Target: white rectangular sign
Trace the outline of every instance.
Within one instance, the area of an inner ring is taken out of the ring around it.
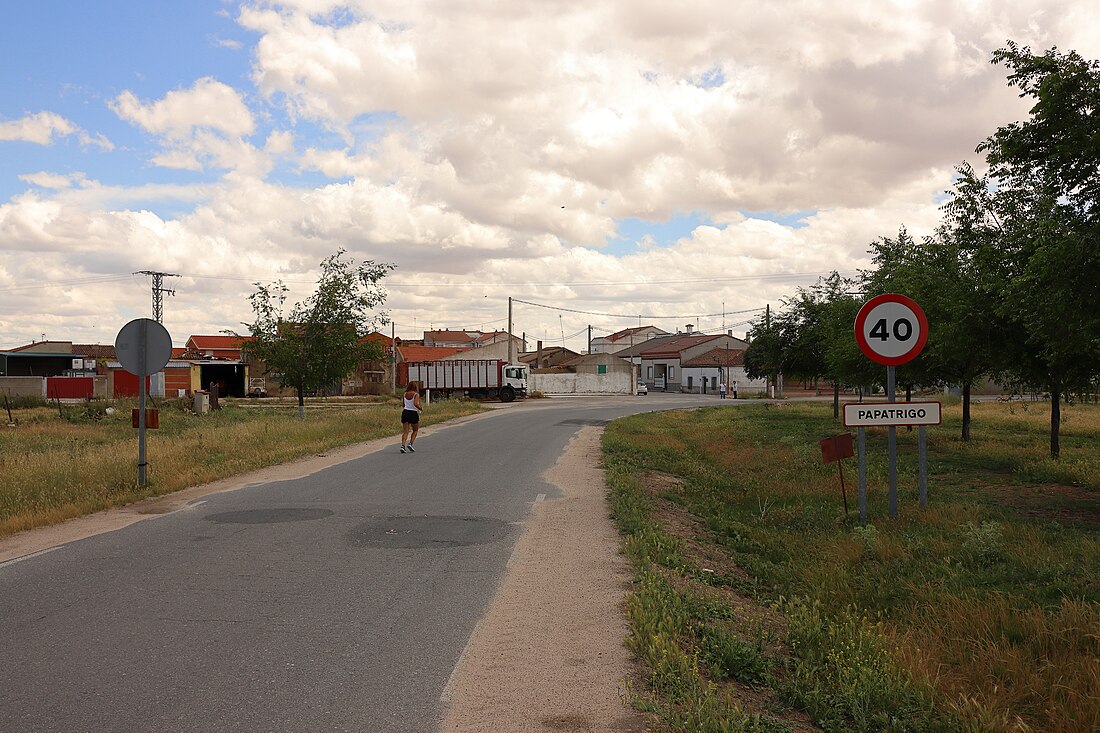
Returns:
[[[845,426],[850,427],[929,425],[942,424],[941,402],[902,402],[900,403],[848,403],[843,405],[843,421]]]

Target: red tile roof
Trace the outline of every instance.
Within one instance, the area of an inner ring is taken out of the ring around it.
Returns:
[[[687,367],[724,366],[726,367],[743,365],[744,349],[732,349],[716,348],[681,363],[681,367]]]
[[[424,337],[430,337],[433,341],[440,342],[469,342],[473,340],[478,332],[470,333],[463,331],[426,331]]]
[[[376,331],[365,335],[360,341],[369,341],[378,343],[387,346],[391,344],[391,338],[380,332]]]
[[[644,350],[639,354],[643,358],[649,359],[658,358],[677,358],[683,350],[720,337],[716,335],[685,335],[683,336],[660,344],[649,350]]]
[[[651,325],[649,326],[627,328],[609,335],[606,338],[611,341],[616,341],[626,337],[634,333],[638,333],[655,328]]]
[[[430,361],[455,354],[460,352],[467,351],[467,349],[452,347],[436,347],[414,346],[398,346],[401,361]]]
[[[244,343],[252,339],[249,337],[243,337],[224,335],[193,335],[187,340],[199,349],[217,349],[221,350],[240,349]]]

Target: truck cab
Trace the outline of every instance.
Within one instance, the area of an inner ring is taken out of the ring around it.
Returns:
[[[501,397],[503,401],[510,401],[517,395],[522,396],[526,396],[528,387],[528,365],[520,363],[518,364],[506,364],[503,369],[501,392]],[[511,388],[512,392],[511,396],[506,399],[505,396],[507,388]]]

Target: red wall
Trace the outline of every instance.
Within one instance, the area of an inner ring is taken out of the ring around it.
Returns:
[[[82,399],[94,397],[94,381],[92,377],[48,377],[47,382],[47,399],[53,399],[57,398],[64,399]],[[136,380],[135,382],[135,395],[136,393]]]

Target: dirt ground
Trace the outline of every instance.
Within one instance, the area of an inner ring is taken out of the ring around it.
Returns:
[[[464,652],[443,696],[449,708],[442,726],[443,733],[567,731],[633,732],[646,730],[644,719],[624,702],[624,682],[631,674],[632,656],[624,644],[627,629],[622,607],[631,575],[619,551],[619,540],[609,516],[600,459],[600,428],[585,427],[573,439],[556,465],[545,474],[546,481],[559,487],[562,497],[538,502],[516,546],[507,575]]]
[[[537,502],[512,555],[507,572],[488,611],[474,631],[441,697],[447,710],[441,729],[447,733],[563,731],[568,732],[636,733],[646,730],[644,718],[624,702],[625,682],[632,673],[632,656],[624,644],[627,629],[622,607],[631,577],[624,558],[619,554],[619,540],[609,515],[600,460],[600,428],[584,427],[573,439],[558,462],[543,478],[560,488],[561,497]],[[119,529],[138,521],[197,506],[204,496],[262,483],[294,479],[393,445],[393,437],[364,443],[73,520],[0,539],[0,563],[24,558],[79,539]],[[445,429],[466,419],[431,428]]]

